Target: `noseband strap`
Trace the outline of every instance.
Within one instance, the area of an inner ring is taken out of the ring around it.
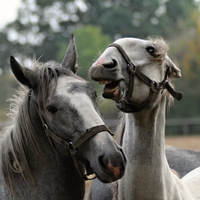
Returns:
[[[116,103],[117,107],[124,112],[130,113],[131,112],[138,112],[144,109],[151,101],[154,93],[159,90],[163,89],[167,89],[170,94],[175,98],[178,100],[181,100],[183,96],[183,93],[177,91],[171,86],[169,82],[168,77],[169,68],[166,69],[164,80],[159,83],[154,80],[152,80],[144,74],[139,70],[139,67],[135,66],[127,54],[124,50],[120,45],[116,43],[112,43],[107,47],[113,47],[117,48],[120,53],[126,62],[127,64],[127,69],[130,77],[128,90],[126,92],[125,98],[119,102]],[[139,104],[131,100],[132,94],[133,93],[134,81],[135,76],[136,76],[147,85],[151,88],[150,89],[149,94],[146,100],[145,100]]]
[[[100,132],[105,131],[109,132],[112,136],[113,135],[109,128],[105,125],[99,125],[86,130],[87,131],[76,140],[74,142],[70,141],[69,142],[63,139],[55,134],[49,129],[47,125],[44,121],[44,120],[40,113],[39,115],[40,115],[43,122],[43,126],[45,133],[48,138],[50,142],[51,146],[53,146],[52,140],[56,142],[56,143],[69,150],[69,151],[74,163],[74,165],[80,176],[84,178],[84,180],[90,180],[96,178],[96,176],[89,178],[90,175],[93,174],[93,171],[91,167],[86,165],[86,169],[87,173],[84,175],[82,175],[82,174],[79,167],[77,158],[76,156],[77,150],[81,145],[94,136]]]
[[[51,146],[54,147],[53,145],[53,141],[54,141],[61,146],[69,150],[71,156],[75,167],[77,171],[84,180],[90,180],[96,178],[96,176],[94,176],[91,178],[88,177],[92,174],[94,174],[93,170],[90,166],[86,165],[86,169],[87,173],[84,175],[83,176],[79,167],[78,161],[76,156],[78,148],[84,143],[91,138],[100,132],[105,131],[106,131],[111,135],[113,136],[113,134],[109,128],[105,125],[100,125],[87,129],[85,133],[83,134],[78,138],[74,141],[67,141],[55,134],[50,130],[42,114],[40,108],[39,110],[38,105],[36,105],[36,109],[39,117],[41,121],[44,131],[49,141]],[[29,93],[29,101],[32,93],[32,90],[30,90]]]

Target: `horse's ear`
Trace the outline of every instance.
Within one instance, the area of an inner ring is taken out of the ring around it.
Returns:
[[[75,73],[76,73],[76,72],[78,68],[77,60],[78,56],[77,51],[75,40],[72,34],[69,41],[68,47],[65,54],[64,58],[62,62],[62,66],[68,69],[69,69]]]
[[[22,84],[30,88],[33,88],[35,84],[35,82],[33,82],[37,79],[34,78],[35,76],[34,72],[31,70],[27,68],[21,66],[12,55],[10,58],[10,63],[12,71],[17,80]]]
[[[166,57],[166,65],[168,69],[169,67],[168,76],[168,77],[172,79],[175,78],[181,78],[182,77],[181,72],[181,71],[172,61],[167,55]]]

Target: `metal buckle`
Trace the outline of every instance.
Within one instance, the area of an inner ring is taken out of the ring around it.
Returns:
[[[44,124],[43,126],[45,134],[48,135],[48,128],[47,124]]]
[[[163,81],[161,86],[163,86],[159,88],[161,89],[166,89],[166,85],[168,84],[169,80],[167,79]]]
[[[155,92],[158,88],[158,84],[156,80],[154,78],[151,83],[151,87],[150,87],[153,92]]]
[[[74,148],[73,142],[69,142],[69,151],[72,152],[76,152],[76,150]]]
[[[131,62],[132,63],[128,63],[127,66],[129,71],[134,74],[136,73],[136,66]]]

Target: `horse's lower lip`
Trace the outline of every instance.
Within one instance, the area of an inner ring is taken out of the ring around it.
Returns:
[[[124,171],[119,168],[115,167],[116,168],[111,170],[110,168],[104,169],[102,169],[100,173],[97,173],[95,172],[98,179],[103,182],[105,183],[109,183],[115,181],[119,179],[124,175]]]
[[[103,90],[103,94],[102,95],[104,98],[111,99],[115,101],[118,101],[120,97],[120,86],[119,88],[120,81],[113,81],[108,84],[106,84]]]
[[[108,172],[101,171],[101,173],[96,173],[96,177],[102,182],[105,183],[109,183],[117,180],[120,178],[117,178],[110,170],[109,174]]]
[[[104,98],[111,99],[117,101],[119,97],[119,90],[118,86],[112,89],[110,89],[104,88],[104,90],[102,95]]]

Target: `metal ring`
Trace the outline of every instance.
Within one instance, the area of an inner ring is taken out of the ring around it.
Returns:
[[[71,151],[75,151],[73,144],[73,142],[69,142],[69,150]]]
[[[96,174],[94,173],[92,174],[86,174],[83,176],[84,180],[88,181],[86,180],[92,180],[96,178]],[[92,175],[93,175],[93,176],[92,177]]]
[[[47,135],[48,131],[48,127],[47,124],[45,124],[43,125],[44,131]]]
[[[154,78],[151,83],[151,89],[155,92],[157,90],[158,86],[158,84],[156,80]]]

